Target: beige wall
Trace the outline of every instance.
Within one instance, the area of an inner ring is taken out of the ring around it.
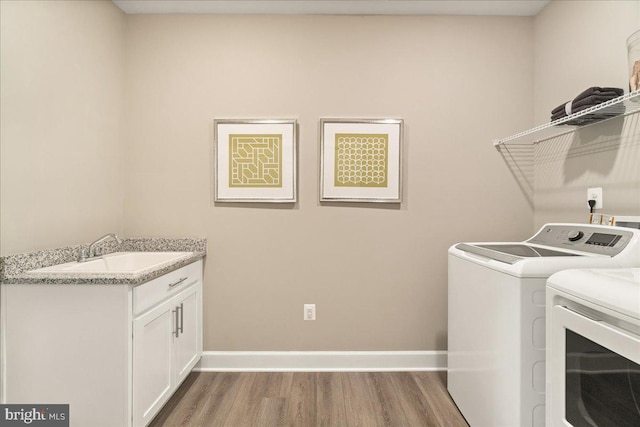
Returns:
[[[530,233],[533,211],[499,154],[491,147],[491,140],[530,126],[533,113],[532,18],[481,17],[183,16],[127,16],[125,230],[128,236],[206,236],[209,240],[205,282],[205,350],[441,350],[446,348],[447,248],[456,241],[525,239]],[[405,201],[400,208],[365,205],[320,205],[318,201],[318,124],[321,117],[395,117],[405,119]],[[299,125],[299,201],[293,208],[263,205],[231,206],[212,203],[213,118],[265,118],[297,118]],[[302,321],[303,303],[317,303],[317,321]]]
[[[123,230],[122,104],[125,15],[110,1],[4,1],[0,2],[1,31],[0,36],[0,142],[0,254],[5,255],[91,241],[106,232],[119,232]]]
[[[640,27],[640,2],[636,0],[623,1],[552,1],[534,20],[534,107],[536,124],[547,122],[552,108],[571,99],[589,86],[611,86],[628,89],[628,69],[626,39]],[[640,129],[638,115],[583,129],[570,135],[554,139],[538,146],[536,151],[534,228],[550,221],[583,222],[588,218],[587,189],[593,187],[603,187],[604,213],[620,215],[640,215]]]
[[[544,221],[582,221],[587,186],[604,186],[606,213],[640,214],[637,117],[580,132],[537,149],[535,175],[535,220],[533,207],[490,141],[546,121],[550,109],[591,85],[626,86],[626,37],[640,26],[639,2],[552,2],[535,18],[460,17],[256,16],[125,16],[110,2],[14,2],[0,1],[1,190],[0,247],[1,255],[89,241],[110,230],[132,236],[203,236],[209,238],[205,295],[205,350],[433,350],[446,348],[446,248],[455,241],[524,239]],[[401,207],[318,204],[318,120],[322,117],[397,117],[405,119],[404,202]],[[212,204],[212,167],[213,118],[271,117],[296,118],[299,124],[299,201],[294,207]],[[317,303],[318,321],[302,322],[302,303]]]

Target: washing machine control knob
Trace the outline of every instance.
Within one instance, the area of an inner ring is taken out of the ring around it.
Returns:
[[[576,241],[581,239],[584,235],[585,234],[581,231],[571,231],[570,233],[569,231],[568,237],[569,241]]]

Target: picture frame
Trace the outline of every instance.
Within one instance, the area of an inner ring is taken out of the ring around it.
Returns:
[[[293,119],[214,119],[214,202],[273,203],[296,203],[297,196],[297,121]]]
[[[320,120],[320,186],[319,190],[321,202],[362,202],[385,203],[402,203],[402,179],[403,119],[326,119]]]

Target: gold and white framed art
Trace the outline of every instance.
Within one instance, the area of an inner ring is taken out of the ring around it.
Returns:
[[[402,203],[402,155],[403,119],[320,119],[320,201]]]
[[[230,119],[215,119],[214,124],[214,155],[215,173],[214,198],[215,202],[245,202],[292,203],[296,202],[296,170],[297,122],[292,119],[275,120],[259,119],[252,120]]]

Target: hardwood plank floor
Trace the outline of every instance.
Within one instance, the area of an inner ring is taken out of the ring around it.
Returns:
[[[252,427],[290,426],[301,427],[378,427],[469,427],[446,392],[444,372],[323,372],[309,373],[299,372],[265,373],[193,372],[187,379],[152,422],[151,427],[193,427],[197,426]]]

